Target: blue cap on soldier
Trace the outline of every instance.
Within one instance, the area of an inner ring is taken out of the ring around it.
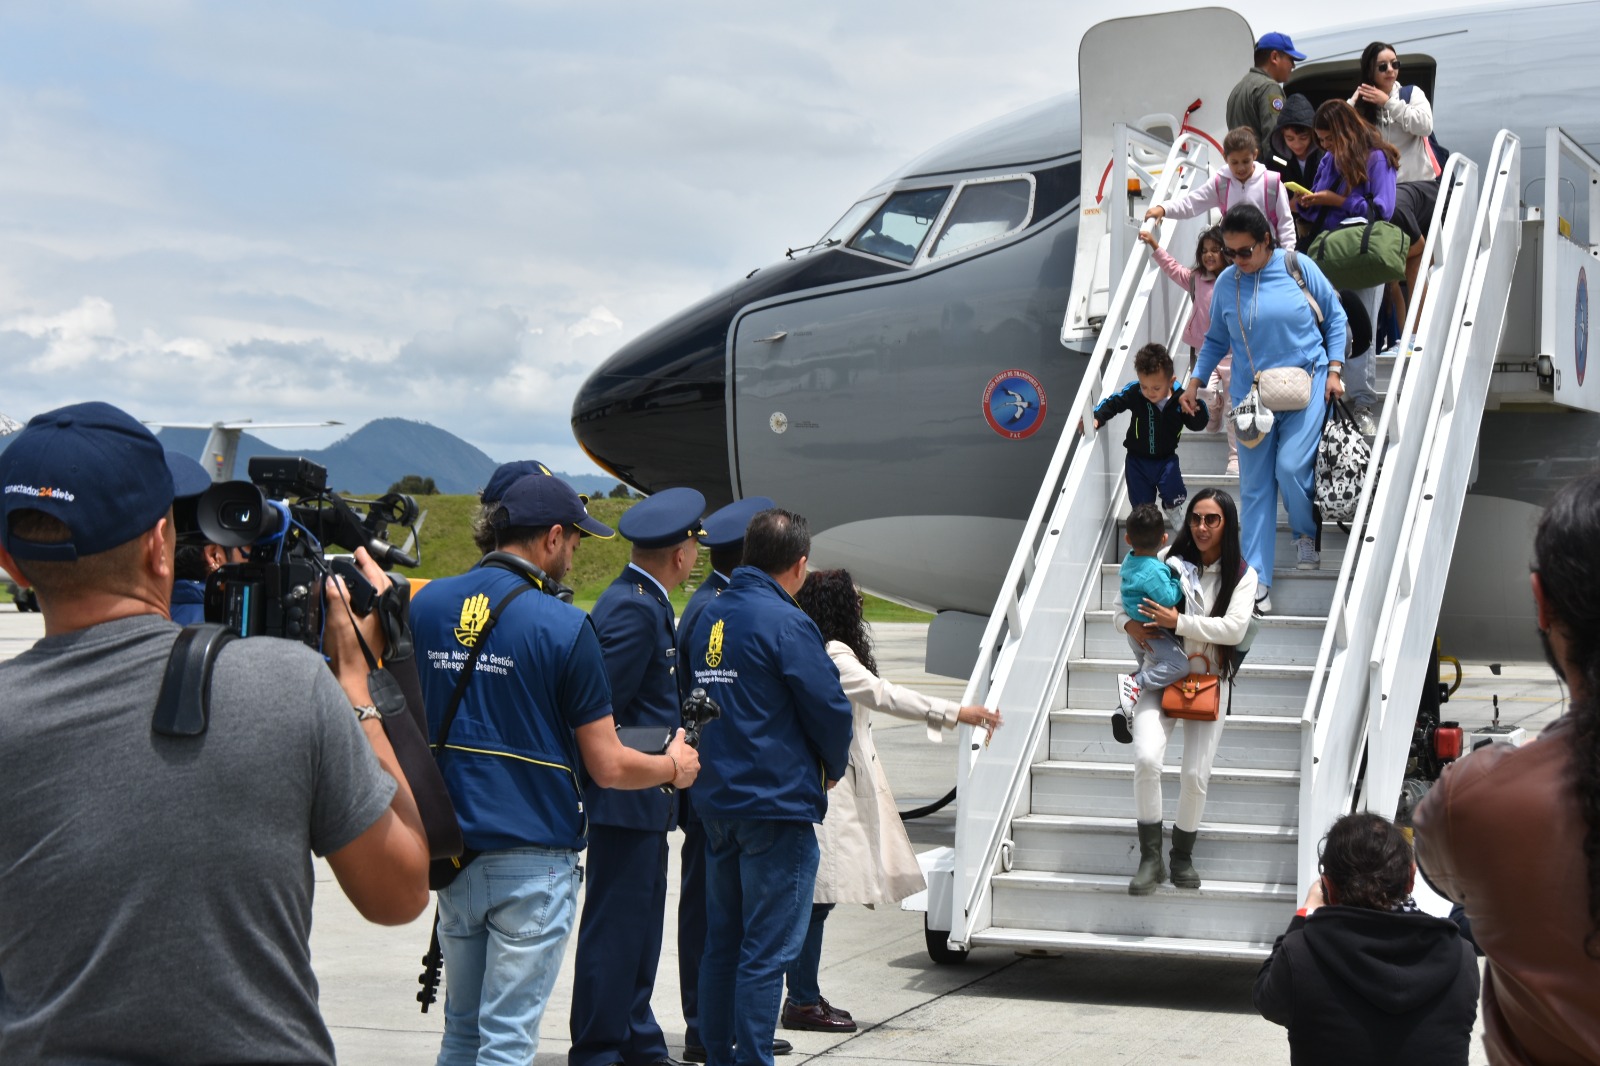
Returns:
[[[702,544],[711,549],[727,548],[742,543],[750,520],[762,511],[776,507],[774,500],[764,496],[755,496],[733,502],[715,512],[704,520],[704,531],[700,538]]]
[[[486,504],[502,500],[513,483],[525,476],[532,475],[551,476],[552,471],[538,460],[522,460],[508,462],[500,465],[493,473],[480,494],[480,502]]]
[[[694,489],[680,487],[667,489],[652,495],[630,507],[619,520],[618,531],[638,548],[648,549],[674,546],[699,534],[705,503],[703,495]]]
[[[192,484],[192,472],[183,465],[187,457],[167,453],[147,427],[120,409],[101,401],[67,406],[35,416],[0,455],[0,542],[17,559],[45,561],[71,561],[110,550],[149,531],[167,512],[176,497],[175,483]],[[21,510],[36,510],[60,520],[70,532],[64,541],[42,542],[16,537],[11,532],[11,517]]]
[[[1256,44],[1256,51],[1266,51],[1275,50],[1283,53],[1297,62],[1305,61],[1306,56],[1295,49],[1292,40],[1288,35],[1278,32],[1269,32],[1261,37]]]

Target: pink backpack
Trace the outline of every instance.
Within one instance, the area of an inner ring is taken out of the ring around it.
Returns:
[[[1264,212],[1274,232],[1278,230],[1279,222],[1276,210],[1277,190],[1272,183],[1277,178],[1281,189],[1281,175],[1271,171],[1266,171],[1264,183]],[[1217,197],[1220,211],[1225,215],[1228,208],[1228,183],[1226,174],[1220,174],[1215,179]]]

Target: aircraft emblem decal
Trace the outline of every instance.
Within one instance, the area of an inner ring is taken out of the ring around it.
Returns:
[[[769,419],[769,426],[774,434],[781,434],[785,432],[789,425],[788,417],[782,412],[774,412]]]
[[[487,595],[480,593],[467,598],[462,606],[459,625],[454,631],[455,639],[461,644],[469,648],[475,646],[490,613],[490,605]]]
[[[1001,372],[990,379],[983,393],[983,411],[990,428],[1003,437],[1014,440],[1026,439],[1036,433],[1044,423],[1047,409],[1046,393],[1041,383],[1032,375],[1020,369],[1012,369]]]
[[[722,655],[725,621],[719,618],[713,625],[710,632],[705,660],[708,667],[712,669],[719,667],[722,660]]]
[[[1589,342],[1589,305],[1586,268],[1580,267],[1577,285],[1575,308],[1575,364],[1577,385],[1582,387],[1586,374],[1587,352]]]

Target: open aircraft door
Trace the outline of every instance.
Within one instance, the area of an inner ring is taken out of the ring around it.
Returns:
[[[1066,347],[1090,352],[1149,200],[1150,184],[1126,181],[1113,189],[1118,154],[1158,177],[1171,144],[1186,131],[1205,138],[1215,147],[1215,165],[1221,166],[1220,143],[1227,131],[1226,102],[1231,89],[1252,65],[1255,39],[1244,17],[1224,8],[1206,8],[1100,22],[1085,33],[1078,50],[1082,159],[1078,245],[1067,312],[1060,339]],[[1172,249],[1179,261],[1187,261],[1188,249]]]

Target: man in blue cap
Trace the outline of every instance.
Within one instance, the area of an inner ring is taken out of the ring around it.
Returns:
[[[678,912],[678,958],[681,1001],[685,1023],[685,1060],[705,1063],[706,1052],[700,1036],[698,1021],[698,992],[700,963],[704,948],[706,925],[705,880],[705,840],[703,824],[693,810],[692,789],[680,791],[679,824],[684,836],[680,854],[680,892]],[[745,531],[753,515],[776,506],[769,497],[759,496],[735,501],[705,518],[700,542],[710,553],[710,574],[690,598],[679,621],[680,660],[684,661],[681,639],[686,637],[701,613],[728,587],[731,574],[742,562]],[[679,672],[679,697],[687,697],[693,686],[691,669]],[[773,1055],[787,1054],[793,1049],[789,1041],[775,1038]]]
[[[178,539],[175,560],[175,577],[170,614],[172,621],[184,626],[204,622],[204,587],[209,574],[226,563],[243,561],[243,549],[222,547],[208,541],[199,527],[196,517],[197,500],[212,483],[210,476],[199,462],[187,456],[168,451],[167,459],[174,475],[176,496],[174,502],[175,526]]]
[[[1226,103],[1226,118],[1229,129],[1245,126],[1254,130],[1264,152],[1284,106],[1283,83],[1287,81],[1297,62],[1305,60],[1306,56],[1295,49],[1290,36],[1279,32],[1270,32],[1262,36],[1256,43],[1253,66],[1231,92]]]
[[[535,460],[519,460],[501,464],[492,474],[480,493],[480,506],[473,518],[471,529],[474,542],[481,554],[487,554],[495,550],[495,532],[492,525],[492,517],[496,508],[510,486],[522,477],[530,475],[552,476],[551,470],[542,462]]]
[[[446,981],[445,1023],[439,1065],[533,1061],[541,1022],[576,914],[587,813],[579,773],[605,788],[659,791],[660,785],[689,786],[698,772],[698,756],[677,731],[663,755],[626,749],[618,739],[606,669],[594,627],[561,583],[582,536],[611,537],[613,530],[591,517],[579,495],[558,477],[531,473],[511,484],[490,514],[495,548],[463,575],[432,581],[416,594],[412,613],[430,732],[470,856],[454,882],[439,891],[439,931]],[[475,652],[476,669],[462,681],[462,669]]]
[[[815,828],[826,812],[825,790],[845,774],[852,731],[852,709],[816,625],[792,599],[805,582],[811,537],[803,516],[771,508],[754,515],[745,532],[743,563],[731,576],[730,586],[699,615],[684,641],[686,668],[722,707],[722,718],[708,725],[702,737],[706,769],[694,801],[707,835],[707,936],[700,978],[699,1025],[710,1066],[770,1066],[785,969],[800,952],[809,921],[819,851]]]
[[[309,854],[325,855],[346,895],[369,921],[407,923],[426,907],[428,848],[416,808],[372,704],[356,633],[359,624],[369,645],[382,645],[378,620],[329,609],[325,645],[330,663],[296,641],[261,638],[228,642],[216,657],[203,736],[176,736],[153,729],[153,711],[179,630],[168,618],[175,554],[172,507],[179,481],[158,441],[142,424],[110,404],[84,402],[36,416],[0,456],[0,566],[38,590],[46,636],[0,668],[0,691],[6,692],[0,747],[7,796],[0,818],[0,1062],[334,1062],[334,1046],[319,1011],[308,943],[314,882]],[[384,582],[382,571],[361,550],[356,556],[369,580]]]
[[[571,1020],[570,1066],[643,1066],[673,1062],[650,1004],[660,954],[667,883],[667,834],[675,824],[676,797],[657,791],[629,793],[586,787],[590,825],[589,875],[578,942]],[[704,497],[692,488],[670,488],[633,505],[619,520],[619,532],[632,543],[631,561],[598,598],[591,615],[603,652],[618,727],[655,727],[664,737],[682,721],[676,674],[677,651],[671,591],[685,581],[696,563]]]

